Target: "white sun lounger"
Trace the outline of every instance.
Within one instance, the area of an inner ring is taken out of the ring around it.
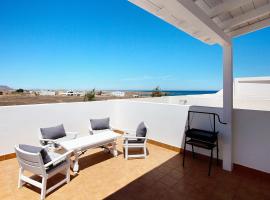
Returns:
[[[68,151],[73,151],[75,158],[73,165],[73,171],[78,174],[79,168],[78,160],[81,152],[89,149],[96,148],[102,146],[108,145],[112,146],[109,149],[111,154],[113,154],[116,158],[117,154],[116,145],[116,141],[118,137],[121,137],[121,135],[110,130],[106,130],[97,134],[85,136],[75,139],[67,141],[61,142],[60,145],[61,146]]]

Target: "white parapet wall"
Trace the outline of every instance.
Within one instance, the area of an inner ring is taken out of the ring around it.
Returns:
[[[39,127],[45,127],[52,126],[63,123],[67,131],[77,131],[82,135],[88,134],[89,118],[96,118],[111,117],[111,123],[115,128],[124,129],[135,129],[139,122],[144,121],[149,125],[149,138],[163,143],[182,148],[183,146],[184,133],[186,125],[188,110],[195,110],[219,113],[222,117],[222,108],[218,107],[195,106],[175,104],[146,102],[129,100],[112,100],[108,101],[73,103],[44,104],[38,105],[12,106],[6,106],[0,107],[0,138],[0,155],[14,153],[14,144],[24,143],[28,144],[39,145],[38,139],[39,135]],[[242,109],[234,109],[233,114],[233,157],[234,163],[266,172],[270,173],[270,162],[269,157],[270,147],[269,143],[270,139],[270,111],[265,111]],[[213,125],[213,120],[210,124],[209,116],[193,115],[191,121],[193,127],[208,129],[210,130]],[[224,125],[217,125],[220,135],[220,158],[222,158],[222,137],[224,133]],[[195,149],[199,153],[209,155],[209,152]]]
[[[123,101],[117,101],[115,105],[116,115],[117,120],[115,120],[116,124],[120,129],[130,129],[134,130],[140,122],[144,121],[148,125],[149,129],[148,138],[154,140],[177,147],[181,147],[183,143],[183,140],[189,106],[164,104],[160,103],[139,102],[135,101],[121,100]]]
[[[109,101],[101,101],[99,102],[66,103],[48,104],[25,105],[21,106],[4,106],[0,107],[0,137],[2,138],[0,141],[0,155],[7,154],[14,152],[14,145],[22,143],[26,144],[39,145],[39,128],[54,126],[63,123],[66,131],[78,131],[81,135],[88,134],[89,120],[91,118],[112,117],[110,118],[115,120],[113,103]]]

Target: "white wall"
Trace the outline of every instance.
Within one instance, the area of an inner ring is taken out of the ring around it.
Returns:
[[[189,106],[174,105],[154,103],[144,102],[129,101],[123,100],[125,101],[117,101],[115,108],[117,111],[117,117],[116,126],[122,129],[129,129],[136,130],[137,125],[143,120],[149,127],[149,131],[148,135],[149,139],[151,139],[167,144],[179,147],[183,146],[182,144]]]
[[[81,134],[88,134],[89,119],[92,118],[106,117],[109,116],[113,119],[116,119],[113,115],[113,103],[110,101],[101,101],[99,102],[66,103],[50,104],[33,105],[13,106],[6,106],[0,107],[0,134],[1,138],[0,143],[0,155],[6,154],[14,152],[14,145],[16,144],[23,143],[37,145],[39,144],[38,138],[39,134],[39,128],[43,127],[47,127],[57,125],[63,123],[65,127],[66,131],[77,131]]]
[[[238,98],[247,98],[266,99],[270,99],[270,77],[248,77],[246,78],[238,78],[234,80],[234,95]]]
[[[213,107],[180,105],[144,102],[129,100],[115,100],[111,101],[106,101],[75,103],[47,104],[39,105],[13,106],[8,106],[0,107],[0,155],[6,154],[14,152],[14,145],[19,143],[38,144],[39,128],[56,125],[63,122],[67,131],[78,131],[82,134],[88,134],[89,119],[94,118],[111,117],[111,124],[120,129],[135,129],[140,121],[145,121],[148,125],[150,129],[148,138],[164,143],[178,147],[183,147],[184,132],[186,124],[188,109],[195,110],[215,112],[222,116],[222,109]],[[270,173],[270,161],[269,157],[270,149],[270,112],[264,111],[247,110],[235,109],[233,115],[233,159],[235,163],[252,168]],[[192,126],[211,130],[211,126],[209,122],[209,116],[202,116],[195,114],[192,120]],[[222,158],[222,136],[224,133],[223,125],[217,125],[217,128],[220,132],[220,158]],[[209,152],[196,149],[198,152],[209,155]]]
[[[173,105],[167,104],[132,101],[125,101],[118,101],[114,108],[117,110],[116,120],[116,126],[123,129],[134,129],[140,121],[144,121],[148,124],[150,129],[149,138],[161,142],[171,145],[183,148],[183,142],[185,126],[187,121],[187,115],[188,109],[197,111],[214,112],[219,114],[222,121],[222,108],[216,107],[195,106],[179,105]],[[234,109],[233,114],[233,159],[234,163],[266,172],[270,173],[270,161],[269,157],[270,149],[270,111],[262,111],[239,109]],[[212,117],[210,122],[209,115],[194,114],[191,118],[191,125],[195,128],[202,128],[206,130],[212,130],[213,124]],[[219,124],[216,119],[216,128],[219,132],[219,149],[220,151],[219,156],[222,160],[222,148],[225,125]],[[198,148],[194,150],[205,155],[209,155],[209,151]],[[216,157],[215,151],[213,156]]]
[[[233,113],[233,122],[234,120],[233,129],[233,152],[234,162],[238,164],[259,170],[270,173],[270,111],[243,110],[239,109],[235,109]]]

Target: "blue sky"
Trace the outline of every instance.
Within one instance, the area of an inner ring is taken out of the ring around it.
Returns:
[[[58,89],[62,88],[75,89],[151,89],[158,85],[163,89],[201,90],[222,89],[222,49],[217,45],[209,46],[191,37],[130,3],[126,0],[72,0],[49,0],[43,1],[29,0],[25,1],[1,0],[0,5],[0,70],[1,76],[0,85],[8,85],[15,88],[39,88]],[[234,77],[249,76],[270,76],[270,28],[263,30],[234,39]]]

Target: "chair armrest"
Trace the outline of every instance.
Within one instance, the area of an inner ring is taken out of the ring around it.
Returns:
[[[136,130],[130,129],[121,129],[124,133],[124,135],[136,135]]]
[[[42,146],[42,148],[48,151],[51,146],[52,145],[49,144]]]
[[[46,139],[40,138],[39,140],[43,142],[54,143],[56,142],[52,139]]]
[[[93,131],[91,126],[92,125],[88,126],[88,130],[90,134],[93,134]]]
[[[63,158],[67,159],[68,158],[69,159],[70,154],[71,156],[72,151],[69,151],[67,152],[55,159],[51,161],[44,165],[45,167],[46,168],[58,161],[63,159]]]
[[[147,137],[140,137],[132,135],[124,134],[122,137],[125,139],[147,139]]]

